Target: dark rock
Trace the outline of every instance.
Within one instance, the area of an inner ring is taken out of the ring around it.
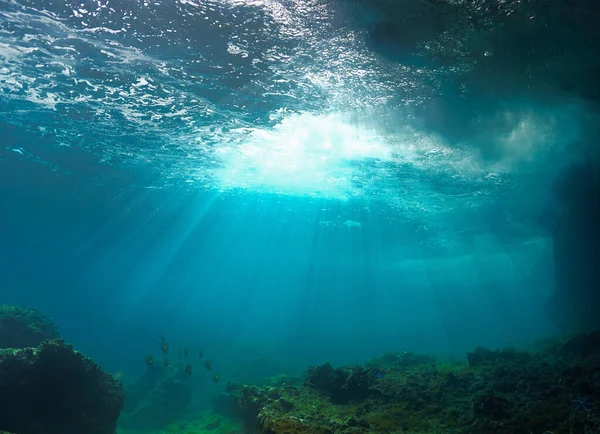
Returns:
[[[592,356],[600,356],[600,331],[594,331],[589,333],[584,333],[576,336],[563,345],[561,349],[563,354],[573,356],[584,358]]]
[[[330,390],[333,387],[341,387],[342,383],[340,383],[336,372],[329,362],[326,362],[321,365],[312,367],[309,368],[305,381],[305,385],[319,390],[326,391]]]
[[[277,402],[282,413],[288,413],[294,409],[294,404],[290,401],[283,398],[281,398],[277,400]]]
[[[50,319],[37,310],[25,307],[6,305],[0,305],[0,349],[5,348],[19,348],[36,347],[41,344],[44,340],[59,339],[59,332],[55,323]]]
[[[486,391],[476,394],[473,400],[473,406],[474,414],[478,417],[482,417],[492,421],[498,421],[506,419],[511,415],[511,405],[509,400],[502,396],[490,390],[486,390]]]
[[[255,420],[261,410],[268,401],[268,397],[266,395],[266,391],[262,390],[258,387],[254,386],[244,385],[233,396],[234,402],[237,407],[238,411],[241,416],[250,420]]]
[[[361,419],[358,419],[354,417],[349,417],[345,422],[345,426],[350,428],[353,427],[357,427],[368,428],[369,424],[365,421]]]
[[[44,341],[38,348],[0,350],[0,429],[23,434],[113,434],[123,405],[124,396],[122,384],[104,371],[91,360],[76,352],[61,340]]]
[[[342,403],[350,401],[360,401],[364,399],[368,396],[370,386],[374,378],[363,368],[359,366],[354,368],[342,368],[334,369],[329,363],[325,363],[319,366],[309,368],[307,376],[305,380],[305,385],[324,392],[329,395],[330,399],[336,403]]]
[[[125,402],[125,408],[120,423],[124,428],[133,429],[159,429],[180,418],[187,408],[192,398],[191,388],[185,383],[180,370],[173,368],[155,366],[147,369],[137,382],[127,389],[127,394]]]
[[[342,392],[339,398],[342,401],[346,401],[350,400],[355,401],[361,401],[367,397],[369,393],[369,390],[372,380],[367,371],[361,367],[357,367],[347,372],[346,380],[344,385],[342,388]]]
[[[281,397],[281,394],[277,389],[270,387],[268,388],[267,389],[268,397],[271,399],[277,399]]]

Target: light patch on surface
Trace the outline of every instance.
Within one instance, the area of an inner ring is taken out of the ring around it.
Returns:
[[[180,0],[185,16],[210,21],[201,31],[218,32],[220,17],[244,15],[216,57],[204,53],[204,44],[190,47],[190,60],[154,58],[141,40],[130,46],[112,35],[132,31],[126,22],[119,31],[102,27],[82,29],[80,20],[67,20],[43,11],[24,12],[16,3],[7,8],[0,31],[0,84],[4,97],[21,109],[46,113],[59,108],[70,116],[44,115],[48,130],[61,131],[57,144],[99,153],[99,162],[129,167],[141,164],[157,171],[162,182],[200,188],[344,199],[359,197],[388,202],[394,209],[413,219],[478,207],[495,199],[494,193],[504,185],[516,163],[535,163],[538,150],[551,143],[553,125],[575,125],[579,116],[564,116],[551,124],[544,118],[513,109],[488,123],[484,117],[478,143],[489,152],[478,159],[477,146],[467,143],[456,146],[434,132],[423,128],[410,107],[396,106],[393,100],[401,76],[407,105],[419,104],[422,71],[385,63],[361,47],[356,31],[332,36],[320,26],[334,19],[320,0],[285,2],[274,0],[221,0],[214,2]],[[228,77],[244,77],[249,63],[256,65],[256,79],[239,88],[237,78],[228,89]],[[24,115],[16,110],[5,111],[16,125]],[[127,131],[139,139],[126,141],[115,131]],[[262,51],[256,42],[272,39],[272,47]],[[22,28],[23,39],[1,28]],[[247,62],[232,62],[232,55],[253,58]],[[502,162],[489,165],[488,154]],[[86,17],[100,12],[87,8]],[[83,140],[81,130],[95,140]],[[358,229],[342,220],[338,225]],[[213,91],[223,86],[223,97]],[[103,18],[97,24],[114,25]],[[270,111],[268,127],[264,110]]]
[[[326,115],[300,114],[287,117],[271,130],[255,128],[250,130],[246,140],[234,147],[223,147],[217,152],[223,163],[223,167],[217,170],[217,177],[222,188],[237,188],[269,191],[286,194],[346,199],[350,196],[361,194],[354,184],[359,174],[355,164],[367,161],[389,161],[393,157],[390,150],[375,131],[359,127],[345,122],[341,115]]]
[[[362,223],[352,220],[347,220],[343,223],[345,227],[351,228],[362,228]]]

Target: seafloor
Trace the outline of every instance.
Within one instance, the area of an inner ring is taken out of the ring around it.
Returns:
[[[310,367],[300,376],[281,375],[264,379],[260,384],[214,383],[221,391],[197,390],[190,381],[191,373],[178,366],[150,364],[141,377],[126,386],[62,340],[53,321],[34,309],[0,305],[0,431],[22,434],[107,434],[118,434],[213,433],[318,434],[395,433],[596,434],[600,432],[600,409],[594,405],[600,398],[600,330],[539,343],[527,350],[476,348],[459,361],[450,362],[408,352],[390,353],[368,360],[361,365],[335,367],[328,363]]]
[[[309,369],[303,378],[279,376],[262,385],[228,383],[224,394],[214,400],[214,411],[197,414],[189,414],[155,433],[265,433],[276,434],[309,433],[313,434],[358,433],[520,433],[529,434],[600,433],[600,417],[594,404],[600,397],[600,331],[575,336],[560,342],[544,343],[527,352],[508,349],[494,351],[478,348],[467,354],[465,362],[441,363],[430,357],[405,352],[387,354],[379,358],[368,360],[364,365],[335,368],[327,363]],[[120,434],[140,434],[150,432],[121,430]]]
[[[159,430],[128,430],[119,428],[116,434],[163,434],[172,433],[205,434],[235,434],[257,432],[261,432],[247,429],[241,421],[211,411],[203,413],[195,414],[190,415],[183,420],[172,423],[163,429]]]

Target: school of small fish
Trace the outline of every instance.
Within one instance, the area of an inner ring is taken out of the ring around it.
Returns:
[[[160,347],[161,351],[164,355],[163,362],[163,366],[167,369],[170,365],[170,361],[168,357],[169,350],[169,346],[164,335],[160,337]],[[189,356],[189,350],[187,346],[183,347],[178,347],[178,352],[177,350],[179,361]],[[183,372],[188,376],[191,376],[193,368],[191,363],[187,363],[183,368]],[[154,368],[154,357],[148,354],[145,358],[148,368]],[[212,371],[212,362],[208,360],[204,361],[204,366],[207,371]],[[200,348],[197,353],[200,359],[204,358],[205,353],[203,348]],[[220,382],[220,375],[215,374],[211,380],[216,383]]]

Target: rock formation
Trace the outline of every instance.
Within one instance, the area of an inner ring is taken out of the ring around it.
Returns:
[[[90,359],[75,351],[61,340],[57,339],[45,342],[34,348],[0,350],[0,429],[21,434],[114,434],[118,418],[123,405],[124,395],[122,383],[106,373]]]
[[[0,305],[0,349],[5,348],[20,348],[35,347],[41,344],[45,340],[60,338],[58,328],[52,320],[37,310],[30,308],[18,306],[4,305]]]

